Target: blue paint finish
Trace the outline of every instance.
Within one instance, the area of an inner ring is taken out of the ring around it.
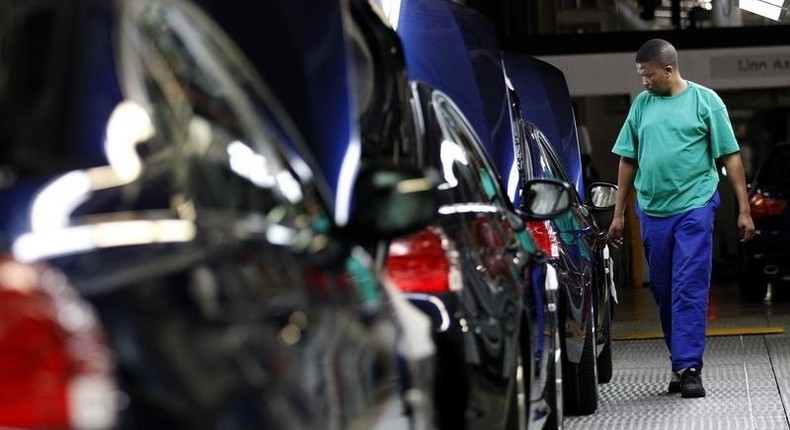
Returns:
[[[401,38],[410,79],[424,82],[445,93],[451,98],[464,114],[486,147],[490,146],[491,135],[486,120],[484,108],[477,86],[477,82],[461,29],[449,6],[449,2],[432,0],[403,0],[397,32]]]
[[[579,143],[572,103],[566,81],[561,70],[546,62],[532,57],[505,52],[504,59],[506,72],[512,83],[521,101],[522,117],[537,126],[549,140],[563,163],[583,202],[585,195]]]
[[[460,28],[464,38],[468,56],[472,65],[491,140],[484,140],[485,147],[505,185],[514,160],[513,147],[513,129],[511,119],[510,102],[508,98],[501,51],[496,30],[488,19],[472,9],[452,2],[450,7]]]
[[[0,246],[4,249],[9,249],[13,241],[22,234],[30,230],[30,220],[29,213],[30,205],[35,195],[44,183],[43,179],[39,179],[35,181],[19,180],[13,186],[5,189],[0,189],[0,199],[3,203],[0,207],[0,223],[3,227],[0,230]]]
[[[85,45],[82,72],[82,104],[77,122],[81,126],[75,131],[74,140],[76,145],[82,145],[85,151],[84,156],[91,166],[99,166],[108,164],[104,146],[106,128],[108,120],[113,110],[123,99],[116,67],[114,45],[116,38],[112,30],[111,3],[104,2],[89,11],[84,40]]]
[[[358,131],[355,127],[356,113],[350,97],[349,70],[342,20],[344,12],[341,8],[340,2],[332,0],[315,1],[311,0],[300,0],[300,11],[299,18],[302,53],[305,69],[306,91],[312,116],[312,125],[315,132],[308,142],[329,184],[331,194],[330,198],[336,197],[341,190],[341,177],[344,158],[351,145],[358,141]],[[348,211],[347,207],[337,207],[344,203],[330,200],[329,204],[336,216],[339,212]]]
[[[63,49],[67,50],[68,64],[57,64],[60,72],[41,81],[40,85],[55,89],[56,96],[47,94],[48,109],[41,109],[43,121],[56,130],[35,143],[41,152],[35,162],[25,161],[27,167],[16,172],[14,182],[0,191],[0,223],[3,227],[0,233],[0,247],[7,248],[15,238],[31,229],[29,211],[33,200],[45,183],[68,171],[107,165],[108,163],[104,148],[106,126],[113,109],[122,99],[115,63],[114,46],[115,37],[112,33],[112,3],[101,0],[96,0],[80,5],[75,11],[74,33],[52,33],[54,41],[47,48],[53,57]],[[25,139],[27,132],[16,130],[20,132],[10,139]],[[10,143],[16,145],[28,145],[24,140]],[[31,103],[43,103],[40,99]]]

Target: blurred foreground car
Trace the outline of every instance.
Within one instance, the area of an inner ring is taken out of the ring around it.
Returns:
[[[424,428],[430,424],[428,397],[433,348],[427,318],[403,300],[399,292],[380,283],[369,255],[354,243],[362,237],[390,238],[424,227],[435,218],[436,206],[430,183],[420,172],[407,169],[361,169],[355,177],[353,196],[370,204],[363,216],[352,212],[348,226],[336,226],[327,207],[326,185],[287,115],[265,85],[217,27],[189,2],[142,0],[121,2],[87,1],[0,2],[13,18],[0,14],[2,45],[0,68],[1,207],[0,212],[0,427],[55,429],[249,429]]]
[[[778,143],[767,153],[749,187],[749,201],[752,218],[755,224],[755,235],[753,240],[740,244],[741,254],[740,269],[740,290],[742,298],[748,301],[759,301],[766,297],[768,283],[773,284],[772,297],[790,297],[781,284],[790,281],[790,253],[787,246],[790,241],[790,170],[790,143]]]

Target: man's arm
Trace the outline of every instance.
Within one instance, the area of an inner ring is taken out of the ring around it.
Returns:
[[[616,199],[612,222],[606,236],[606,240],[614,246],[619,247],[622,243],[622,237],[625,224],[625,211],[628,199],[632,191],[637,168],[636,160],[621,156],[618,168],[618,175]]]
[[[750,209],[743,165],[739,152],[734,152],[723,156],[719,159],[726,169],[729,180],[734,190],[739,209],[737,222],[741,243],[750,240],[754,235],[755,228],[750,213]]]

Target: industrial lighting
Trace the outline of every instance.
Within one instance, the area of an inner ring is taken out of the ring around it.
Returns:
[[[739,8],[776,21],[781,21],[785,16],[787,11],[790,6],[790,0],[739,0],[738,8]]]

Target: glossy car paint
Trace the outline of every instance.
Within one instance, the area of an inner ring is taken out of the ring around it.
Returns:
[[[523,181],[519,177],[514,147],[515,134],[519,131],[514,127],[513,114],[503,64],[503,59],[496,32],[489,20],[471,8],[451,2],[451,11],[463,35],[468,57],[474,70],[477,87],[480,94],[490,137],[486,149],[504,181],[507,193],[514,205],[521,203]],[[563,417],[562,398],[556,398],[555,391],[560,390],[562,385],[554,380],[560,370],[556,358],[560,355],[561,345],[558,341],[560,334],[559,326],[563,323],[555,311],[560,308],[560,298],[557,291],[547,291],[537,291],[536,295],[546,294],[540,301],[546,307],[540,320],[545,326],[538,341],[535,365],[537,366],[531,394],[531,411],[529,427],[540,428],[547,426],[561,425]],[[545,268],[536,270],[536,285],[545,286],[549,284],[545,277]],[[568,213],[557,216],[557,221],[566,218]],[[535,243],[530,241],[533,252]]]
[[[549,222],[558,239],[557,254],[548,260],[558,269],[561,291],[561,308],[559,316],[562,340],[563,361],[566,414],[590,414],[597,409],[597,384],[599,380],[595,356],[612,340],[603,336],[604,330],[610,330],[609,308],[595,308],[610,305],[609,284],[604,282],[603,261],[597,255],[603,245],[598,243],[597,233],[591,211],[580,201],[575,192],[571,199],[571,210]],[[519,139],[519,152],[523,160],[520,164],[520,170],[525,177],[551,178],[568,182],[568,178],[551,146],[541,132],[533,124],[522,121],[523,136]],[[608,352],[604,356],[611,360]]]
[[[508,195],[510,186],[518,176],[513,148],[513,131],[502,63],[495,30],[489,21],[473,9],[454,2],[438,1],[408,0],[402,2],[397,31],[403,43],[410,77],[414,80],[424,82],[446,93],[458,106],[474,129],[486,153],[496,168],[498,182],[508,184]],[[532,318],[541,329],[533,336],[535,359],[534,381],[530,389],[530,428],[542,428],[550,405],[556,402],[549,400],[548,385],[556,383],[549,377],[550,369],[554,364],[554,354],[560,346],[551,343],[557,336],[557,317],[550,309],[556,309],[556,292],[546,293],[546,269],[536,264],[532,281],[533,293],[528,305]],[[537,250],[531,237],[526,235],[526,248],[530,253]]]
[[[567,313],[568,320],[583,323],[585,316],[580,321],[575,315],[586,315],[586,311],[578,307],[592,300],[595,313],[599,350],[607,343],[604,327],[611,311],[613,281],[605,269],[604,244],[600,237],[605,228],[598,225],[593,215],[594,208],[585,201],[584,187],[581,166],[578,162],[579,145],[572,105],[563,73],[554,66],[535,58],[506,52],[504,62],[506,71],[515,91],[524,125],[522,129],[524,137],[523,144],[532,148],[523,152],[533,154],[531,175],[560,179],[574,184],[577,191],[572,207],[573,219],[568,214],[565,225],[557,224],[563,217],[554,220],[553,225],[562,240],[559,271],[565,274],[561,283],[567,282],[575,286],[568,290],[568,303],[572,303]],[[560,143],[555,143],[536,121],[547,124],[549,129],[560,130]],[[568,357],[576,363],[577,356],[574,348],[568,348]],[[552,95],[549,104],[542,96],[547,93]],[[589,299],[586,294],[593,294]],[[552,163],[554,168],[548,169]]]
[[[15,175],[2,186],[3,253],[12,250],[18,260],[46,262],[64,272],[76,289],[94,305],[114,351],[118,381],[126,402],[121,421],[123,428],[348,428],[359,426],[409,427],[402,400],[404,356],[395,350],[401,326],[395,319],[391,296],[380,284],[367,253],[333,233],[333,215],[325,204],[320,169],[299,152],[304,144],[282,107],[218,29],[188,2],[131,1],[115,3],[87,0],[36,4],[64,25],[32,28],[46,35],[55,28],[63,32],[40,41],[53,41],[52,50],[14,50],[15,59],[44,70],[59,69],[17,87],[12,99],[48,128],[24,120],[28,112],[21,109],[12,122],[5,122],[3,164]],[[37,206],[48,202],[61,209],[57,217],[36,218]],[[74,177],[87,179],[87,189],[54,188]],[[107,155],[118,144],[124,157],[116,159]],[[13,71],[11,84],[28,78]],[[141,170],[124,170],[137,158]]]
[[[446,93],[463,112],[483,143],[487,146],[491,136],[479,90],[475,90],[477,79],[466,48],[464,36],[453,14],[451,2],[443,0],[402,0],[397,32],[401,39],[405,55],[409,78],[414,81],[424,82]]]
[[[592,244],[586,234],[585,228],[588,222],[589,213],[576,197],[573,202],[571,211],[550,222],[559,239],[558,257],[554,262],[560,274],[560,281],[564,288],[564,303],[567,307],[566,313],[561,316],[567,326],[566,353],[572,362],[578,363],[581,356],[586,324],[593,314],[592,309],[594,293],[592,276],[594,260],[590,248]],[[562,171],[558,171],[558,160],[541,131],[532,124],[522,121],[521,153],[524,158],[522,170],[526,176],[567,180],[567,175]],[[553,155],[554,161],[548,161]]]
[[[566,80],[561,70],[542,60],[529,56],[506,52],[503,55],[507,74],[521,101],[521,108],[524,118],[531,122],[541,130],[555,149],[560,160],[565,167],[570,179],[582,201],[585,201],[587,184],[583,184],[583,176],[580,158],[580,150],[574,112]]]
[[[437,347],[437,377],[435,394],[438,427],[444,429],[470,428],[491,429],[514,425],[517,418],[518,365],[522,348],[533,348],[522,336],[537,337],[537,326],[527,319],[524,290],[529,287],[528,266],[531,262],[523,229],[515,231],[505,217],[512,209],[502,191],[498,178],[480,144],[479,138],[457,106],[445,95],[423,82],[408,86],[409,113],[414,117],[414,135],[384,141],[373,138],[382,133],[375,123],[363,128],[363,160],[367,163],[399,163],[439,172],[439,219],[424,234],[426,239],[435,236],[441,238],[444,256],[450,263],[450,292],[436,294],[409,293],[409,299],[433,317]],[[386,54],[404,52],[407,63],[411,53],[391,29],[360,22],[358,26],[367,39],[369,55],[358,60],[374,64],[356,68],[375,70],[376,91],[391,94],[389,112],[402,110],[400,91],[409,77],[401,60],[400,71],[380,70],[382,63],[397,68],[398,59]],[[418,29],[410,16],[402,10],[398,28]],[[434,6],[444,6],[439,2],[424,2],[424,6],[438,13]],[[530,368],[532,353],[525,351],[526,363]],[[396,240],[393,246],[403,247],[410,243]],[[451,35],[460,36],[455,28],[446,28]]]
[[[359,131],[356,121],[357,107],[351,98],[354,82],[354,76],[348,65],[347,36],[344,29],[344,22],[349,20],[349,8],[337,0],[275,0],[259,3],[236,0],[219,1],[197,0],[239,46],[256,69],[270,85],[272,91],[292,118],[314,156],[328,184],[327,199],[336,223],[341,226],[347,224],[353,202],[350,185],[358,171]]]
[[[610,268],[611,258],[601,237],[607,226],[599,226],[593,212],[611,207],[595,207],[585,197],[581,166],[579,162],[579,146],[572,103],[563,74],[559,69],[541,60],[512,53],[505,53],[505,70],[513,86],[521,121],[520,153],[525,160],[521,165],[521,174],[527,177],[549,177],[573,183],[577,191],[574,196],[570,213],[552,220],[551,224],[559,239],[559,253],[555,262],[560,275],[560,282],[564,287],[566,308],[559,319],[565,320],[565,356],[570,363],[579,363],[580,380],[575,389],[565,381],[565,389],[574,400],[565,403],[570,413],[589,414],[597,408],[597,397],[591,381],[608,382],[612,375],[611,346],[611,327],[614,287]],[[593,331],[597,369],[589,369],[582,358],[585,354],[589,332],[588,319],[594,320]],[[538,121],[551,132],[545,133]],[[604,184],[611,189],[616,188],[611,184]],[[591,370],[598,371],[594,377]]]
[[[443,174],[440,190],[440,215],[435,226],[444,234],[457,256],[461,282],[459,290],[441,298],[451,318],[447,330],[437,330],[436,339],[438,354],[436,399],[440,428],[505,428],[508,416],[508,401],[516,384],[516,368],[523,346],[520,336],[532,324],[524,311],[525,291],[529,291],[528,276],[531,259],[523,242],[524,238],[512,228],[505,217],[509,204],[476,137],[468,124],[461,123],[462,115],[447,97],[425,85],[415,85],[415,98],[425,118],[422,130],[426,131],[419,142],[418,153],[427,165],[433,166]],[[454,119],[456,124],[449,122],[446,115]]]

